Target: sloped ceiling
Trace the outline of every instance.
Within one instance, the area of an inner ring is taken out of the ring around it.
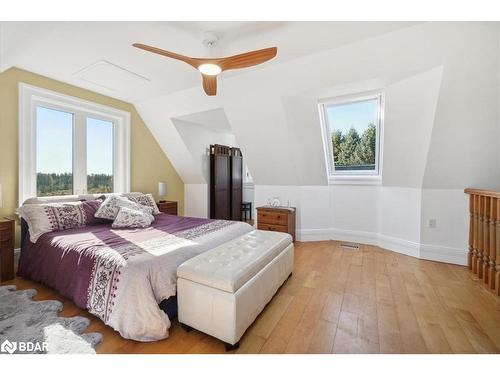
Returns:
[[[197,87],[137,103],[137,107],[156,136],[165,140],[164,149],[169,156],[176,157],[176,142],[166,140],[172,131],[169,119],[179,115],[219,108],[223,108],[257,184],[272,185],[323,185],[327,183],[317,104],[317,99],[372,89],[384,89],[389,102],[386,106],[386,131],[384,140],[388,155],[384,159],[384,184],[395,186],[440,188],[462,188],[467,185],[496,187],[498,182],[498,97],[497,62],[498,25],[485,23],[430,23],[407,28],[277,64],[263,66],[259,69],[221,80],[219,94],[214,98],[206,97]],[[445,156],[446,163],[439,162],[433,155]],[[489,133],[495,136],[490,139],[483,135]],[[460,143],[453,143],[452,139],[460,139]],[[472,117],[480,120],[472,123]],[[195,182],[186,178],[185,182]]]
[[[272,185],[325,185],[327,181],[317,106],[317,99],[374,89],[384,89],[387,98],[385,132],[384,185],[437,188],[461,188],[467,184],[493,188],[498,185],[499,158],[498,149],[498,25],[494,23],[319,23],[299,22],[243,23],[237,22],[179,23],[165,22],[135,23],[85,23],[1,24],[0,69],[16,66],[134,103],[148,126],[185,183],[205,183],[200,170],[194,166],[188,150],[173,121],[202,113],[209,114],[222,108],[257,184]],[[218,96],[206,97],[201,88],[199,74],[184,64],[130,48],[132,42],[143,42],[188,55],[202,56],[211,54],[201,43],[204,31],[213,31],[221,37],[216,52],[225,55],[275,45],[280,49],[276,59],[255,68],[225,73],[220,78]],[[84,80],[75,73],[102,59],[150,80],[143,88],[124,87],[103,88]],[[34,27],[35,33],[25,31]]]
[[[393,22],[366,22],[362,23],[344,22],[333,23],[315,22],[0,22],[0,72],[14,66],[92,90],[107,95],[131,102],[139,101],[200,85],[200,75],[186,64],[133,48],[131,43],[142,42],[187,55],[195,56],[228,55],[275,45],[279,46],[279,56],[268,64],[275,64],[322,50],[326,47],[330,48],[413,25],[415,23]],[[149,80],[149,84],[142,87],[119,85],[115,87],[106,87],[86,81],[77,74],[83,69],[102,60],[109,62]],[[220,39],[214,50],[210,50],[202,44],[204,33],[213,31]],[[244,73],[242,70],[224,73],[222,79]]]

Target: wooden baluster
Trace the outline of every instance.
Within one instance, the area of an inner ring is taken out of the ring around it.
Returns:
[[[495,218],[496,228],[496,244],[495,249],[496,247],[495,264],[495,291],[498,296],[500,296],[500,199],[497,199],[496,212]]]
[[[468,268],[472,270],[472,263],[474,243],[474,195],[470,195],[469,198],[469,229],[468,250]]]
[[[489,259],[488,280],[490,289],[495,289],[495,282],[496,252],[497,235],[496,231],[497,211],[497,207],[500,203],[500,199],[492,197],[490,201],[490,218],[489,235]]]
[[[464,191],[470,195],[469,208],[469,230],[468,255],[469,269],[487,284],[489,289],[494,290],[495,294],[500,296],[500,192],[469,188]]]
[[[475,195],[471,195],[473,202],[473,244],[472,263],[471,268],[473,273],[476,274],[477,272],[477,263],[478,243],[479,211],[478,206],[479,208],[479,196]]]
[[[478,241],[477,262],[476,266],[476,270],[477,274],[480,279],[483,277],[483,265],[484,243],[484,230],[485,214],[484,216],[485,210],[485,196],[479,196],[479,220]]]
[[[489,280],[488,276],[489,272],[489,258],[490,244],[489,240],[490,222],[491,215],[490,214],[490,208],[492,197],[484,197],[484,215],[483,238],[483,245],[482,270],[483,280],[485,284],[488,284]]]

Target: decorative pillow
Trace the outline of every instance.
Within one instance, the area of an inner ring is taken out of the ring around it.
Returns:
[[[141,210],[132,209],[127,207],[121,207],[112,225],[112,228],[142,228],[149,227],[154,219],[152,215],[145,212]]]
[[[82,202],[53,203],[43,204],[29,204],[21,206],[17,212],[27,223],[29,227],[30,241],[35,243],[42,234],[54,231],[58,231],[78,227],[84,226],[90,223],[94,224],[94,220],[93,216],[95,211],[100,203],[100,201],[86,201]]]
[[[120,208],[125,207],[135,210],[142,211],[152,216],[152,210],[150,207],[146,206],[136,203],[129,199],[125,197],[116,195],[112,195],[107,197],[105,201],[101,204],[94,216],[97,218],[112,220],[114,220],[119,212]]]
[[[104,200],[105,199],[98,198],[98,199],[86,201],[82,201],[82,207],[84,210],[86,214],[86,225],[96,225],[100,224],[107,223],[107,220],[95,217],[95,214]]]
[[[160,212],[153,196],[153,195],[148,193],[148,194],[133,195],[129,196],[125,195],[128,199],[134,202],[151,208],[152,210],[152,214],[155,215],[159,214]]]

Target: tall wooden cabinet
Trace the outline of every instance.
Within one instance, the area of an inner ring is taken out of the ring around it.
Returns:
[[[210,146],[210,218],[215,219],[240,220],[241,216],[242,188],[242,154],[240,149],[222,145],[215,144]]]
[[[243,170],[242,172],[243,163],[241,150],[238,148],[231,148],[231,220],[237,221],[241,220],[241,210],[243,182]]]

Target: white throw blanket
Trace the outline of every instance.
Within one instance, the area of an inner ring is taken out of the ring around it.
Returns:
[[[253,230],[247,223],[217,220],[174,234],[153,232],[161,229],[150,228],[150,239],[137,241],[132,239],[126,244],[114,247],[112,251],[105,247],[93,248],[97,255],[88,290],[88,310],[120,333],[122,337],[142,341],[153,341],[167,338],[170,325],[169,317],[159,307],[159,302],[176,294],[176,271],[178,266],[188,259]],[[127,240],[127,231],[116,231]]]

